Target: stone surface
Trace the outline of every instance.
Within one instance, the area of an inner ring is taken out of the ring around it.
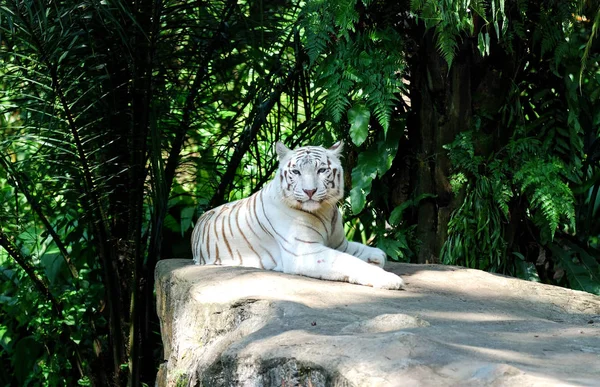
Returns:
[[[156,292],[164,349],[164,359],[157,382],[159,386],[531,386],[600,386],[600,298],[586,293],[456,267],[432,265],[390,264],[386,269],[402,276],[407,288],[401,291],[379,290],[363,286],[319,280],[248,268],[191,265],[191,260],[174,259],[159,262],[156,271]]]

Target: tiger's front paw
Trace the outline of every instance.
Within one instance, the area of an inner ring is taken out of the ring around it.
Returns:
[[[381,268],[385,266],[387,258],[386,253],[381,250],[378,248],[370,248],[369,252],[369,256],[366,261],[368,262],[366,263],[372,264]]]
[[[404,282],[401,277],[393,273],[387,272],[382,270],[382,272],[378,273],[377,277],[373,280],[371,285],[375,288],[387,289],[396,290],[403,288]]]

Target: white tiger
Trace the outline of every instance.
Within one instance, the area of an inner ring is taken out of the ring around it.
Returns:
[[[401,289],[404,281],[398,276],[383,270],[387,256],[382,250],[346,240],[340,212],[336,204],[344,196],[343,172],[339,158],[343,145],[340,141],[328,149],[318,146],[307,146],[291,150],[279,141],[275,147],[279,158],[278,175],[262,189],[248,198],[229,203],[206,212],[197,221],[191,239],[194,260],[196,264],[237,265],[255,267],[328,280],[341,281],[387,289]]]

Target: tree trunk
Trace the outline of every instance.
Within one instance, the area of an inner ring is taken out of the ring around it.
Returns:
[[[452,212],[459,202],[453,199],[453,195],[448,181],[451,165],[444,145],[451,143],[459,132],[470,129],[471,113],[471,82],[472,46],[467,38],[461,43],[453,64],[449,71],[446,63],[439,54],[434,42],[433,31],[420,35],[419,50],[411,62],[411,87],[410,91],[412,107],[415,114],[408,120],[409,134],[416,157],[416,173],[413,178],[416,197],[423,194],[433,194],[435,197],[421,201],[418,206],[416,235],[421,244],[417,257],[417,263],[434,263],[439,261],[439,252],[447,238],[448,223]]]

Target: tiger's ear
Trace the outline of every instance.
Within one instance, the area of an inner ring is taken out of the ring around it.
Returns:
[[[284,159],[286,155],[287,155],[292,151],[283,144],[283,143],[278,141],[275,146],[276,152],[280,160]]]
[[[328,150],[332,152],[337,157],[341,156],[340,155],[343,150],[344,145],[343,141],[340,140],[331,146]]]

